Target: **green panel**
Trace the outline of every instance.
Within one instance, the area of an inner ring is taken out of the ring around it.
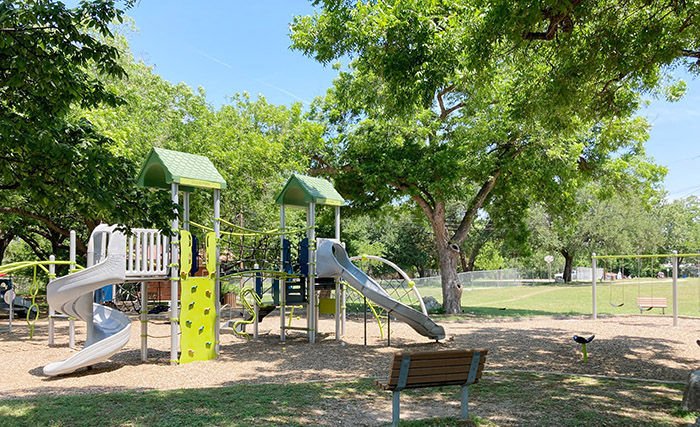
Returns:
[[[180,264],[179,268],[180,274],[182,276],[190,275],[189,274],[192,268],[192,237],[190,232],[185,230],[179,230],[180,238]]]
[[[205,245],[206,249],[205,253],[206,255],[205,262],[207,270],[210,276],[216,276],[216,260],[217,262],[216,253],[218,243],[215,232],[210,232],[206,234],[206,241]]]
[[[211,277],[189,277],[181,281],[181,295],[182,307],[180,317],[181,339],[180,343],[181,353],[180,360],[181,364],[197,361],[216,359],[215,346],[215,325],[217,321],[215,299],[215,279]]]
[[[226,189],[226,182],[208,157],[153,147],[143,164],[138,177],[138,184],[143,187],[164,188],[169,188],[171,183],[177,183],[188,187]]]
[[[276,204],[280,204],[305,207],[311,202],[321,205],[341,206],[345,200],[335,189],[331,183],[325,179],[301,175],[293,174],[289,179],[282,190],[276,198]]]

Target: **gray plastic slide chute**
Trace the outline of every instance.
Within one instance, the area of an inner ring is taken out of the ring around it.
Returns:
[[[92,302],[92,292],[106,285],[124,282],[126,278],[126,238],[123,233],[114,231],[114,226],[99,225],[93,232],[88,248],[89,252],[95,252],[95,239],[96,233],[104,233],[103,238],[109,235],[109,240],[106,257],[98,263],[85,269],[53,280],[47,287],[47,301],[51,307],[71,317],[88,322],[88,328],[94,328],[91,337],[82,350],[63,361],[51,363],[43,368],[44,373],[51,376],[70,373],[80,368],[93,365],[107,359],[122,348],[130,340],[131,320],[120,311]]]
[[[434,322],[426,315],[392,298],[385,290],[350,261],[344,248],[340,242],[334,239],[326,239],[320,238],[318,242],[317,257],[317,277],[327,277],[340,278],[344,280],[370,300],[377,304],[397,318],[405,322],[420,334],[429,338],[439,340],[445,338],[444,328]]]

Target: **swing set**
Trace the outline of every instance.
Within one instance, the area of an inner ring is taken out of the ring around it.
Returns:
[[[625,277],[625,272],[631,270],[625,264],[624,259],[636,259],[637,263],[636,281],[637,285],[637,298],[636,305],[640,313],[661,307],[663,315],[668,307],[667,298],[655,294],[656,284],[669,281],[664,272],[660,270],[663,258],[671,260],[672,274],[670,280],[672,287],[673,326],[678,326],[678,293],[679,259],[691,257],[696,258],[700,257],[699,253],[687,254],[670,254],[598,255],[594,253],[592,257],[593,276],[592,289],[592,304],[593,320],[597,319],[597,286],[600,279],[597,270],[602,267],[601,279],[606,280],[609,267],[618,269],[617,278],[621,279]],[[613,289],[613,277],[608,285],[609,303],[613,308],[622,308],[625,304],[625,283],[620,283],[621,290],[616,293]],[[645,270],[643,263],[644,258],[649,260]],[[700,287],[698,292],[698,302],[700,307]],[[647,288],[644,296],[641,288]],[[615,294],[622,299],[614,299]]]

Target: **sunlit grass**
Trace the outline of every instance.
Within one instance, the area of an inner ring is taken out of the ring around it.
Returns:
[[[465,288],[462,295],[463,312],[486,316],[508,316],[515,317],[539,315],[590,315],[592,311],[592,283],[576,283],[574,284],[554,284],[493,288]],[[598,314],[639,314],[640,310],[637,306],[637,297],[659,297],[666,298],[668,307],[664,310],[667,315],[672,314],[673,289],[671,279],[626,279],[624,280],[599,282],[597,286],[597,306]],[[700,316],[700,278],[678,278],[678,305],[679,315],[688,316]],[[442,291],[439,286],[419,287],[422,297],[431,296],[442,302]],[[657,308],[650,311],[651,314],[661,314],[662,310]],[[617,305],[624,304],[620,307],[612,307],[611,302]]]

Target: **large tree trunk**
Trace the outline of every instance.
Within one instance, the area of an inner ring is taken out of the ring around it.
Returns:
[[[459,261],[459,252],[449,245],[442,242],[438,242],[437,247],[440,260],[440,269],[443,299],[443,308],[446,314],[457,314],[461,312],[461,305],[462,287],[457,274],[457,268]]]
[[[443,300],[443,308],[446,314],[457,314],[461,312],[461,303],[462,287],[457,274],[457,268],[459,264],[459,246],[450,241],[450,234],[445,225],[445,205],[441,202],[437,202],[430,219],[434,234],[439,258]]]
[[[571,282],[572,276],[573,259],[573,255],[569,254],[567,250],[560,250],[561,254],[565,257],[565,265],[563,275],[563,280],[567,283]]]

